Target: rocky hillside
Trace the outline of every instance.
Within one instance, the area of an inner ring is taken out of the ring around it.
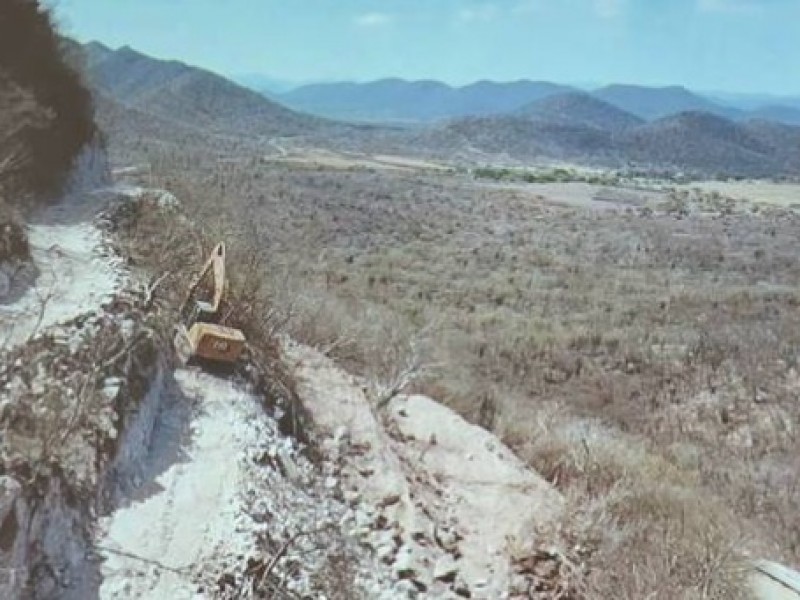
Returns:
[[[53,28],[49,14],[43,3],[26,0],[8,0],[0,4],[0,305],[14,293],[17,280],[30,276],[30,249],[23,221],[26,212],[54,196],[64,184],[71,169],[83,147],[96,135],[91,97],[78,74],[69,63],[65,45]]]

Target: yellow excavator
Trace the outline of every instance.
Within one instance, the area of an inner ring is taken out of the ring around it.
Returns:
[[[190,286],[187,297],[180,310],[181,321],[176,327],[174,343],[178,358],[183,364],[194,363],[210,363],[215,366],[233,366],[241,355],[245,344],[245,336],[240,330],[223,325],[222,304],[226,286],[225,269],[226,252],[224,243],[219,243],[213,250],[202,270]]]

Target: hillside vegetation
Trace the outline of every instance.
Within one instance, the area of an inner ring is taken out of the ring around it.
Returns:
[[[688,112],[636,125],[636,117],[584,97],[576,97],[550,99],[526,108],[522,115],[473,118],[455,120],[419,134],[418,144],[441,156],[461,151],[464,157],[476,162],[549,160],[566,160],[586,165],[623,169],[631,167],[642,170],[684,172],[700,177],[791,177],[800,175],[800,128],[773,122],[753,121],[739,123],[705,112]]]

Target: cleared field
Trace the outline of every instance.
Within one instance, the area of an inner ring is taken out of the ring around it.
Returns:
[[[689,185],[676,186],[680,189],[688,190],[695,188],[711,193],[716,192],[724,196],[738,200],[742,200],[759,203],[764,203],[787,207],[800,207],[800,184],[782,183],[775,183],[759,181],[725,182],[710,181],[694,183]]]
[[[278,145],[279,150],[283,151],[276,157],[269,157],[268,160],[287,164],[334,169],[375,169],[398,170],[409,172],[420,170],[429,171],[447,171],[449,167],[437,163],[408,157],[385,155],[374,155],[338,152],[320,149],[300,150],[296,149],[288,150]]]
[[[657,203],[667,201],[668,193],[648,190],[638,190],[627,188],[613,187],[577,182],[567,182],[565,183],[484,183],[488,188],[492,189],[511,191],[526,195],[536,200],[571,207],[595,210],[618,210],[628,208],[642,207]]]

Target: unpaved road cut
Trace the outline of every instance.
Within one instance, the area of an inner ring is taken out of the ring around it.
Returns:
[[[97,308],[121,287],[123,278],[118,259],[104,249],[102,232],[90,221],[70,222],[60,219],[55,209],[45,213],[40,221],[28,227],[28,233],[32,256],[39,277],[11,304],[0,303],[0,345],[15,346],[51,326]]]
[[[105,559],[102,569],[103,581],[99,596],[104,599],[180,599],[202,597],[200,580],[205,566],[216,565],[248,553],[252,546],[252,535],[248,530],[241,491],[246,485],[249,453],[265,438],[263,412],[255,398],[228,381],[198,371],[178,370],[175,374],[175,384],[163,392],[162,405],[150,446],[143,454],[141,464],[132,466],[131,490],[119,508],[101,522],[97,547]]]

